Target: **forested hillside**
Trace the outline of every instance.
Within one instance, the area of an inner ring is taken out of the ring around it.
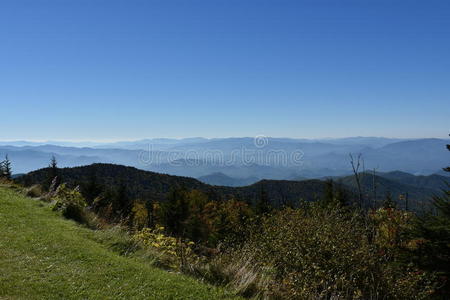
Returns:
[[[130,201],[138,199],[156,201],[165,201],[169,192],[181,188],[189,190],[195,189],[207,194],[214,200],[221,200],[235,198],[251,203],[258,201],[263,193],[267,194],[269,201],[275,206],[285,202],[297,202],[301,199],[311,201],[320,198],[324,186],[322,181],[317,180],[295,181],[265,180],[246,187],[237,187],[211,186],[193,178],[168,175],[141,170],[131,167],[109,164],[94,164],[87,166],[68,168],[60,168],[53,174],[51,168],[40,169],[14,179],[19,183],[29,186],[33,184],[40,184],[51,181],[56,174],[62,182],[68,183],[72,187],[79,185],[84,193],[94,192],[87,197],[94,198],[103,192],[122,189]]]
[[[386,198],[390,198],[399,208],[417,211],[425,210],[431,202],[434,195],[442,193],[439,189],[431,188],[436,186],[436,182],[432,178],[428,181],[423,183],[423,185],[416,185],[417,181],[421,181],[421,179],[409,174],[408,178],[403,178],[403,180],[399,180],[392,175],[393,179],[387,179],[383,174],[382,176],[369,173],[360,173],[360,181],[362,193],[367,205],[377,206],[381,205]],[[355,193],[359,192],[355,176],[347,176],[339,178],[335,180],[350,188]],[[428,176],[424,176],[423,178],[428,178]]]
[[[209,185],[193,178],[176,176],[151,172],[125,166],[109,164],[93,164],[87,166],[68,168],[60,168],[56,171],[46,168],[31,172],[25,175],[17,177],[16,181],[27,186],[34,184],[50,183],[53,177],[57,174],[61,182],[66,182],[70,187],[80,186],[81,190],[89,199],[93,199],[103,193],[116,194],[120,192],[127,196],[120,201],[148,200],[153,201],[165,201],[170,192],[177,189],[196,190],[203,192],[212,200],[216,201],[225,200],[232,198],[253,204],[266,197],[272,206],[279,207],[288,203],[295,204],[301,200],[306,201],[314,201],[322,198],[325,187],[325,180],[302,180],[298,181],[280,180],[263,180],[248,186],[236,187]],[[367,205],[372,204],[380,205],[389,195],[402,209],[406,207],[405,198],[409,200],[409,209],[418,210],[428,206],[433,195],[440,193],[445,184],[445,177],[440,175],[416,176],[402,172],[381,173],[373,174],[368,172],[360,174],[362,190]],[[340,185],[350,196],[358,194],[355,176],[333,178],[336,185]]]

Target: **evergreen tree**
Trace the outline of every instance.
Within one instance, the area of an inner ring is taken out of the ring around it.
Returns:
[[[271,204],[270,203],[269,198],[265,189],[263,185],[261,184],[260,196],[259,197],[256,204],[255,209],[255,213],[258,215],[263,215],[268,213],[271,212],[272,208]]]
[[[53,169],[57,169],[58,168],[57,165],[57,161],[54,155],[53,154],[50,162],[49,168]]]
[[[124,182],[121,182],[118,187],[116,191],[115,195],[112,201],[113,208],[116,213],[122,216],[128,216],[130,213],[132,208],[132,204],[128,196],[128,193],[126,185]]]
[[[5,157],[5,160],[1,163],[1,167],[0,169],[1,173],[1,177],[3,177],[9,180],[10,180],[12,176],[12,172],[11,163],[7,154]]]
[[[345,190],[342,184],[340,183],[335,183],[332,178],[325,181],[325,183],[323,196],[320,200],[319,204],[323,207],[336,206],[340,207],[344,207],[347,203],[347,195]]]
[[[57,163],[57,161],[54,155],[53,154],[48,167],[48,173],[47,178],[44,182],[43,187],[45,190],[49,190],[51,188],[55,190],[60,184],[62,179],[61,178],[59,170]],[[51,183],[55,183],[54,185]]]
[[[334,183],[332,179],[329,179],[325,181],[324,194],[321,204],[324,206],[328,206],[334,203],[335,197],[334,187]]]
[[[433,202],[434,211],[430,212],[419,218],[419,222],[416,225],[414,232],[417,238],[425,240],[424,241],[419,248],[418,259],[420,264],[427,269],[434,271],[438,271],[445,280],[441,292],[444,295],[450,295],[450,184],[447,183],[447,189],[443,191],[443,195],[434,197]],[[450,173],[450,166],[443,169]],[[450,145],[447,145],[447,148],[450,152]]]
[[[184,234],[184,225],[189,215],[189,205],[185,188],[177,188],[172,190],[169,194],[166,202],[162,206],[162,221],[166,227],[167,231],[173,235],[180,236]]]
[[[383,203],[383,208],[387,209],[390,208],[394,208],[396,207],[395,203],[392,198],[392,194],[389,192],[387,192],[385,198],[384,202]]]
[[[148,214],[147,227],[151,228],[154,227],[155,223],[154,212],[154,201],[150,198],[145,201],[145,206],[147,210]]]
[[[89,177],[89,178],[82,187],[83,196],[84,196],[88,204],[91,205],[97,197],[101,194],[103,190],[103,186],[98,182],[98,179],[95,170],[92,170],[92,172]]]
[[[343,184],[341,183],[339,183],[335,185],[334,192],[334,200],[338,205],[342,207],[348,204],[348,196],[347,192],[343,186]]]

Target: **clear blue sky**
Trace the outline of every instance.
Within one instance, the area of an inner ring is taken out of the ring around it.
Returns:
[[[196,136],[215,137],[267,135],[281,137],[328,137],[361,136],[416,137],[446,137],[450,129],[450,1],[420,0],[329,0],[294,1],[236,0],[124,1],[100,0],[2,0],[0,4],[0,140],[22,139],[43,140],[126,140],[153,137],[183,137]]]

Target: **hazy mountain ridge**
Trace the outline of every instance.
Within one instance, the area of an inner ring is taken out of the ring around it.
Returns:
[[[433,197],[442,193],[442,188],[445,184],[446,177],[438,175],[420,176],[416,176],[407,173],[395,171],[387,173],[377,173],[375,174],[367,172],[360,174],[360,180],[363,196],[367,203],[377,203],[378,205],[384,201],[389,194],[392,199],[401,208],[408,206],[409,209],[421,210],[431,202]],[[358,191],[355,175],[334,178],[335,181],[348,187],[356,194]],[[407,197],[408,203],[405,202]]]
[[[349,162],[349,153],[361,153],[367,170],[375,168],[380,172],[388,172],[398,170],[414,174],[428,175],[438,172],[447,162],[449,157],[444,145],[450,141],[442,139],[418,139],[412,140],[356,137],[354,138],[313,140],[281,138],[262,138],[263,145],[255,145],[254,138],[228,138],[214,139],[196,138],[176,140],[172,139],[156,139],[133,142],[122,142],[98,145],[94,147],[72,147],[44,144],[22,145],[27,142],[15,142],[23,146],[11,145],[0,146],[0,158],[8,154],[13,164],[13,173],[23,173],[47,166],[51,156],[55,155],[61,167],[70,167],[98,162],[121,164],[152,171],[192,177],[206,176],[219,172],[231,177],[243,178],[250,177],[273,179],[290,179],[298,177],[317,178],[325,176],[339,176],[349,174],[351,170]],[[301,153],[301,161],[291,161],[294,153]]]
[[[411,185],[415,187],[432,189],[440,192],[447,187],[447,183],[449,179],[447,176],[436,174],[432,174],[427,176],[421,175],[416,176],[411,174],[399,171],[392,171],[394,172],[383,173],[379,173],[378,175],[385,178],[404,184]]]

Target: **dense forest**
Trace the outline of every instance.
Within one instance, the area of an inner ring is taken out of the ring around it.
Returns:
[[[46,182],[48,187],[55,174],[71,187],[80,186],[82,192],[87,199],[92,199],[108,191],[113,192],[120,188],[125,190],[128,199],[133,200],[137,199],[164,202],[171,191],[175,189],[198,190],[208,195],[211,200],[219,201],[231,198],[235,198],[248,203],[254,203],[258,201],[262,193],[266,193],[269,200],[273,206],[279,206],[286,202],[297,202],[301,199],[310,201],[321,197],[324,187],[324,182],[319,180],[292,181],[274,180],[263,180],[255,184],[244,187],[238,187],[212,186],[201,182],[193,178],[168,175],[141,170],[131,167],[109,164],[91,164],[93,165],[71,168],[52,169],[51,167],[31,172],[15,179],[19,183],[29,186]]]

